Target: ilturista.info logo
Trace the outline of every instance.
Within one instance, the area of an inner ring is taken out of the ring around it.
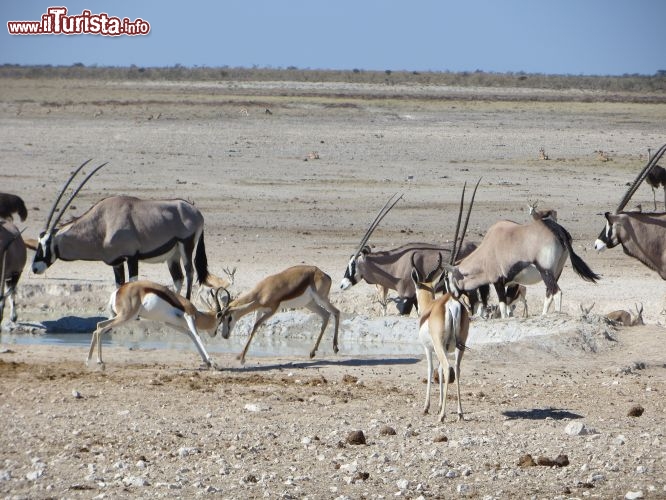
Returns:
[[[132,20],[126,17],[122,18],[111,16],[106,13],[93,14],[91,10],[83,10],[81,14],[68,15],[68,9],[64,7],[49,7],[39,21],[7,21],[8,34],[15,35],[43,35],[64,34],[68,35],[89,34],[108,36],[119,36],[126,35],[130,36],[147,35],[150,31],[150,23],[140,18]]]

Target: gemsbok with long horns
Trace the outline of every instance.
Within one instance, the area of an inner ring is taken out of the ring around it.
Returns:
[[[388,290],[395,290],[399,296],[394,301],[398,310],[401,315],[409,315],[415,305],[419,309],[416,290],[411,274],[414,261],[420,273],[424,274],[426,269],[432,269],[440,254],[451,255],[451,245],[441,245],[415,242],[406,244],[396,248],[388,250],[373,252],[367,244],[369,239],[381,221],[402,197],[394,194],[379,212],[365,233],[355,253],[350,257],[340,287],[344,291],[363,281],[367,283],[376,285],[380,290],[381,299],[385,301]],[[459,253],[460,257],[464,257],[476,248],[473,243],[468,243]],[[489,290],[487,286],[480,290],[481,301],[486,304]]]
[[[222,337],[227,339],[239,319],[244,316],[256,311],[257,316],[246,343],[242,351],[238,356],[241,364],[245,364],[245,358],[250,344],[257,329],[280,309],[285,308],[306,308],[314,312],[322,318],[322,324],[320,332],[310,354],[310,358],[314,357],[329,321],[330,315],[334,316],[333,352],[338,353],[339,310],[331,304],[328,296],[331,288],[331,278],[316,266],[302,265],[296,265],[276,274],[268,276],[255,285],[250,291],[242,294],[237,298],[231,301],[223,311],[221,330]]]
[[[606,224],[594,244],[595,250],[600,251],[622,245],[624,253],[638,260],[649,268],[657,272],[662,279],[666,280],[666,213],[627,212],[623,211],[633,195],[653,169],[666,151],[666,143],[648,161],[628,189],[613,213],[605,212]]]
[[[206,350],[199,334],[200,330],[207,332],[211,337],[215,336],[223,316],[223,308],[220,298],[220,291],[224,291],[226,295],[223,301],[226,307],[230,298],[225,289],[209,290],[215,306],[208,311],[200,311],[187,299],[167,288],[151,281],[135,281],[124,284],[112,292],[109,303],[109,307],[115,316],[109,319],[99,322],[96,329],[93,333],[90,347],[86,362],[88,366],[96,347],[97,349],[97,365],[104,369],[102,358],[102,335],[117,327],[138,319],[155,321],[166,324],[187,333],[195,345],[205,365],[210,368],[215,366],[212,359]]]
[[[32,266],[34,274],[41,274],[58,259],[66,261],[101,261],[113,267],[116,285],[119,286],[125,282],[124,264],[127,263],[129,282],[138,280],[138,261],[157,262],[167,262],[176,292],[180,293],[183,284],[182,259],[185,270],[187,300],[191,297],[194,267],[197,273],[198,281],[214,288],[227,285],[226,281],[209,273],[204,241],[204,220],[200,211],[192,204],[184,200],[144,200],[129,196],[114,196],[101,200],[80,216],[59,226],[60,221],[68,207],[85,184],[105,163],[93,169],[74,191],[53,221],[53,216],[64,193],[76,175],[90,160],[74,171],[59,193],[49,213],[44,231],[40,234]]]
[[[546,315],[554,299],[556,311],[561,312],[561,290],[557,284],[568,256],[575,272],[585,281],[596,282],[600,277],[573,251],[570,233],[550,217],[536,217],[526,224],[519,224],[508,220],[499,221],[490,227],[477,249],[460,261],[457,265],[445,264],[448,290],[455,294],[475,289],[486,284],[493,284],[499,299],[499,303],[502,319],[509,316],[506,295],[506,286],[512,284],[531,285],[543,281],[546,286],[546,294],[542,314]]]
[[[416,287],[421,308],[418,331],[419,339],[423,346],[427,362],[427,384],[426,395],[423,413],[428,414],[430,404],[433,369],[433,350],[439,363],[438,373],[439,385],[439,421],[443,422],[446,415],[446,401],[449,384],[455,380],[456,384],[458,404],[457,408],[458,420],[463,420],[463,412],[461,403],[460,380],[460,367],[469,331],[470,320],[468,311],[462,303],[450,293],[446,293],[435,299],[435,285],[443,272],[442,263],[442,254],[440,254],[437,266],[426,275],[422,275],[415,263],[412,269],[412,279]],[[449,353],[454,353],[454,360],[452,364],[449,360]]]
[[[20,232],[13,223],[4,220],[0,222],[0,323],[2,323],[5,304],[6,300],[10,304],[10,319],[13,323],[17,320],[17,316],[14,297],[16,292],[16,288],[24,268],[26,261],[26,248]]]

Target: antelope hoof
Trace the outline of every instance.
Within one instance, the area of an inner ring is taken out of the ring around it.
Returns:
[[[333,346],[333,350],[335,354],[338,354],[339,350],[337,344]]]
[[[312,350],[309,355],[310,359],[314,358],[316,353],[316,351],[314,350]]]
[[[429,408],[424,408],[422,414],[424,415],[428,415],[429,413]]]
[[[459,412],[457,421],[460,422],[465,420],[462,413],[460,413]]]
[[[239,354],[236,359],[239,360],[240,364],[243,365],[245,364],[245,356],[241,354]]]

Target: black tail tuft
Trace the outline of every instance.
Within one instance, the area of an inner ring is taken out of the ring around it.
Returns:
[[[198,283],[201,285],[205,283],[209,276],[207,256],[206,257],[204,238],[204,232],[202,231],[197,245],[194,262],[195,270],[196,270]]]
[[[602,277],[593,271],[592,271],[590,267],[574,252],[570,244],[567,245],[572,265],[574,270],[583,280],[595,283]]]
[[[544,219],[543,222],[560,241],[567,248],[574,271],[584,280],[595,283],[602,277],[595,273],[574,251],[571,244],[572,238],[569,232],[562,226],[550,219]]]

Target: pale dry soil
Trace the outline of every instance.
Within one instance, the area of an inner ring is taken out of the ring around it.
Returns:
[[[618,249],[596,254],[590,247],[604,224],[603,212],[614,209],[629,182],[645,162],[646,149],[662,145],[666,106],[628,103],[507,101],[486,100],[481,90],[445,92],[435,100],[432,89],[306,86],[171,82],[116,82],[3,79],[0,97],[0,189],[22,195],[30,211],[23,236],[36,238],[64,176],[87,158],[110,162],[82,191],[67,217],[77,215],[104,196],[181,197],[195,202],[206,218],[206,245],[212,271],[221,275],[223,267],[238,267],[234,293],[249,289],[259,278],[300,262],[316,264],[333,277],[332,301],[342,310],[340,354],[332,354],[330,326],[315,360],[306,358],[319,322],[302,312],[292,312],[257,335],[300,335],[303,353],[272,352],[270,356],[252,355],[242,368],[221,338],[205,339],[221,370],[202,371],[193,346],[158,349],[129,346],[130,339],[164,334],[159,326],[136,324],[117,332],[121,347],[104,347],[106,370],[85,367],[86,347],[14,344],[5,339],[0,347],[0,497],[13,498],[219,497],[224,498],[588,498],[666,498],[664,307],[663,280]],[[489,226],[501,217],[526,222],[529,199],[558,210],[559,221],[573,234],[575,251],[603,278],[595,285],[581,281],[567,265],[559,282],[563,290],[562,313],[541,317],[543,285],[528,288],[531,318],[474,322],[462,370],[463,423],[455,420],[456,397],[449,396],[445,422],[437,422],[435,400],[428,415],[422,415],[426,370],[422,355],[350,355],[354,345],[370,335],[374,342],[416,341],[417,318],[381,318],[372,287],[363,283],[344,293],[337,288],[348,258],[375,212],[394,191],[405,196],[369,241],[379,250],[411,241],[442,242],[452,238],[461,184],[482,179],[470,223],[469,238],[479,241]],[[18,330],[46,336],[41,324],[87,325],[105,312],[113,274],[104,264],[56,262],[43,277],[25,272],[20,285]],[[596,314],[643,303],[646,326],[616,329]],[[566,454],[569,465],[521,467],[518,462],[525,454],[552,459]],[[165,265],[142,265],[140,275],[167,284]],[[644,185],[631,203],[652,209],[652,192]],[[363,430],[366,444],[347,443],[349,432]],[[592,316],[582,319],[578,305],[595,302]],[[611,161],[601,162],[594,150],[607,152]],[[542,146],[551,159],[537,159]],[[231,334],[243,338],[246,328]]]

